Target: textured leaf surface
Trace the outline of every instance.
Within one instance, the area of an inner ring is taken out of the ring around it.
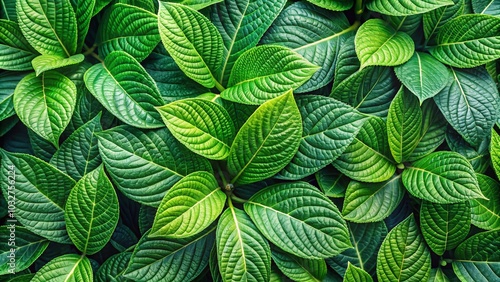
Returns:
[[[435,58],[444,63],[454,67],[469,68],[475,67],[500,58],[500,48],[498,45],[500,41],[500,35],[497,30],[500,30],[500,18],[489,15],[462,15],[449,21],[441,27],[436,38],[436,45],[428,50]]]
[[[403,171],[402,176],[403,183],[409,192],[415,197],[435,203],[445,204],[462,202],[469,199],[476,198],[484,198],[479,188],[476,176],[472,167],[466,158],[454,152],[443,151],[441,152],[435,152],[413,163]]]
[[[141,128],[155,128],[162,127],[163,123],[159,114],[153,107],[164,105],[164,103],[153,80],[135,58],[122,51],[116,51],[107,55],[103,64],[98,64],[91,67],[84,75],[85,84],[89,90],[105,108],[122,121],[133,126]]]
[[[346,224],[336,206],[313,186],[304,182],[289,183],[272,185],[260,191],[250,198],[244,206],[245,210],[265,237],[274,244],[283,250],[304,258],[322,258],[331,257],[340,253],[351,246]],[[317,244],[318,239],[323,244]]]
[[[430,273],[431,265],[431,256],[420,233],[416,222],[412,214],[392,229],[382,243],[377,259],[377,277],[379,281],[427,281]]]
[[[19,82],[26,74],[17,72],[7,72],[7,71],[0,74],[0,83],[2,86],[0,89],[0,121],[2,121],[14,115],[15,115],[13,100],[13,95],[16,87]]]
[[[188,174],[199,170],[212,171],[209,162],[188,150],[177,141],[166,128],[152,131],[146,131],[127,126],[119,126],[98,134],[100,153],[108,173],[118,189],[128,197],[138,202],[151,206],[158,207],[166,191],[178,181]]]
[[[328,166],[323,169],[319,171],[315,174],[315,177],[319,187],[327,197],[337,198],[344,197],[345,192],[349,183],[350,179],[331,166]]]
[[[491,132],[491,141],[490,152],[492,164],[492,166],[497,176],[497,179],[500,179],[500,135],[494,130],[496,129],[492,129]]]
[[[327,267],[325,261],[322,259],[306,259],[298,257],[275,248],[271,253],[273,261],[277,266],[286,276],[294,281],[306,282],[311,281],[320,282],[318,281],[323,281],[327,273]]]
[[[77,54],[70,57],[69,58],[61,57],[57,55],[42,55],[38,56],[32,60],[32,64],[37,76],[38,76],[43,72],[63,67],[80,63],[84,60],[85,56],[81,54]]]
[[[373,65],[388,66],[395,66],[404,63],[410,59],[414,51],[414,43],[410,36],[406,33],[394,30],[389,24],[380,19],[370,19],[361,25],[356,34],[355,43],[356,53],[361,63],[362,68]]]
[[[468,143],[455,131],[451,128],[448,128],[445,136],[446,142],[448,146],[451,150],[460,154],[467,158],[476,173],[485,173],[490,165],[490,158],[489,153],[490,139],[485,139],[477,146],[472,146]]]
[[[465,202],[453,204],[439,204],[423,201],[420,210],[420,224],[423,236],[428,245],[436,254],[441,255],[447,250],[453,249],[461,243],[466,237],[470,229],[471,215],[471,209],[469,203]]]
[[[401,16],[417,14],[424,13],[435,9],[444,6],[453,5],[453,1],[449,0],[387,0],[372,0],[367,3],[367,8],[373,11],[388,15]]]
[[[46,281],[61,282],[93,281],[92,270],[90,261],[87,257],[74,254],[67,254],[58,257],[50,261],[39,270],[37,272],[31,281],[34,282],[44,282]]]
[[[300,113],[295,102],[292,91],[273,99],[263,104],[258,108],[241,128],[236,136],[231,148],[228,159],[228,170],[232,177],[231,183],[246,184],[259,181],[274,175],[286,166],[296,152],[299,146],[302,134],[302,123]]]
[[[187,76],[208,88],[214,87],[216,83],[214,73],[220,66],[223,56],[223,43],[222,38],[217,29],[210,21],[201,14],[192,9],[182,5],[171,3],[160,2],[159,8],[158,23],[161,39],[166,49],[180,68]]]
[[[0,18],[9,20],[17,22],[16,5],[16,1],[0,0],[2,7],[2,8],[0,11]]]
[[[346,273],[345,273],[343,281],[346,282],[372,282],[373,278],[364,270],[360,268],[355,266],[349,262]]]
[[[430,40],[446,22],[458,16],[463,14],[465,5],[465,0],[452,0],[455,4],[441,7],[428,12],[423,15],[423,23],[424,35],[427,40]]]
[[[215,4],[219,2],[221,2],[224,0],[170,0],[172,1],[167,1],[170,2],[179,3],[197,10],[199,10],[211,5]],[[164,0],[160,0],[162,1]]]
[[[471,220],[472,224],[480,228],[487,230],[491,230],[500,228],[500,187],[499,183],[492,178],[488,176],[480,174],[477,174],[479,186],[484,196],[490,200],[480,199],[472,199],[470,202],[472,215]]]
[[[234,135],[234,127],[231,118],[225,109],[220,105],[214,102],[201,99],[184,99],[182,100],[173,102],[157,109],[171,133],[184,145],[190,150],[207,158],[212,159],[219,160],[227,158]]]
[[[235,63],[229,79],[228,88],[221,93],[221,97],[239,103],[259,105],[269,100],[279,96],[291,89],[296,89],[306,81],[317,71],[318,67],[310,63],[295,52],[285,47],[277,46],[262,45],[251,49],[242,54]]]
[[[152,228],[150,236],[154,236],[178,238],[183,238],[195,235],[202,231],[215,221],[223,210],[226,198],[226,194],[222,191],[213,175],[207,172],[195,172],[188,175],[175,184],[166,194],[158,208]]]
[[[347,10],[351,8],[353,4],[352,1],[346,0],[338,0],[334,1],[326,0],[306,0],[320,7],[331,10],[336,11],[343,11]]]
[[[256,226],[244,211],[230,206],[221,216],[218,223],[216,236],[218,265],[223,281],[268,281],[270,276],[271,256],[269,244],[259,232]]]
[[[16,71],[28,70],[32,70],[31,60],[36,57],[37,53],[26,40],[21,32],[20,28],[16,22],[0,19],[0,69]]]
[[[500,16],[500,4],[498,1],[492,0],[478,0],[476,1],[472,1],[472,6],[474,13],[479,14],[488,14],[496,16]]]
[[[97,0],[70,0],[75,13],[76,22],[77,26],[77,51],[81,50],[90,27],[90,22],[93,15],[92,14]]]
[[[114,255],[110,257],[101,265],[96,273],[95,278],[95,282],[106,282],[113,281],[111,282],[120,281],[127,281],[121,275],[122,271],[126,268],[128,264],[132,254],[129,252],[123,252]]]
[[[438,268],[435,268],[431,269],[431,273],[429,278],[429,282],[448,282],[450,281],[446,275],[439,266]]]

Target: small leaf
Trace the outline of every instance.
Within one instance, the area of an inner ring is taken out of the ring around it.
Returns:
[[[36,57],[37,51],[34,50],[24,37],[17,23],[17,22],[0,19],[0,69],[16,71],[28,70],[32,70],[31,60]]]
[[[394,0],[372,0],[367,3],[367,8],[373,11],[388,15],[401,16],[418,14],[428,12],[435,9],[440,7],[449,5],[453,5],[453,1],[449,0],[406,0],[402,1]]]
[[[477,175],[479,186],[482,192],[489,200],[481,199],[474,199],[470,200],[471,210],[472,214],[471,221],[472,224],[480,228],[487,230],[491,230],[500,228],[500,187],[499,183],[492,178],[488,176],[480,174]]]
[[[327,273],[327,267],[325,261],[322,259],[307,259],[298,257],[288,253],[282,251],[277,248],[274,248],[271,253],[273,261],[277,266],[286,276],[294,281],[303,282],[307,282],[312,281],[316,282],[323,281]]]
[[[46,71],[55,69],[71,65],[79,64],[84,60],[85,56],[81,54],[77,54],[72,56],[68,58],[55,55],[42,55],[38,56],[32,60],[32,64],[37,76]]]
[[[349,262],[346,273],[345,273],[343,281],[346,282],[373,282],[373,278],[365,271],[362,269],[355,266]]]
[[[44,282],[48,281],[55,282],[78,281],[92,281],[93,279],[91,264],[88,258],[84,255],[70,254],[66,254],[53,259],[37,271],[31,282]]]

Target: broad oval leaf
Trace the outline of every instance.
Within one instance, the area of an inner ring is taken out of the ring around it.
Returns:
[[[153,80],[135,58],[122,51],[116,51],[107,55],[103,64],[96,64],[86,71],[84,77],[85,84],[94,97],[110,112],[122,121],[133,126],[141,128],[156,128],[164,126],[159,114],[153,107],[162,106],[164,103]]]
[[[471,223],[476,226],[483,229],[487,230],[491,230],[500,228],[500,187],[499,183],[492,178],[488,176],[480,174],[477,175],[479,186],[482,192],[489,200],[481,199],[474,199],[470,200],[471,211],[472,215],[471,219]]]
[[[277,248],[273,248],[271,253],[273,261],[277,266],[286,276],[294,281],[301,282],[318,282],[323,281],[326,276],[327,272],[327,266],[324,259],[307,259],[295,256],[295,255],[287,253]]]
[[[24,77],[18,84],[14,92],[14,108],[21,121],[29,128],[39,135],[53,144],[57,147],[59,146],[59,137],[69,123],[75,107],[77,95],[77,90],[75,84],[67,77],[55,71],[48,71],[37,77],[32,73]]]
[[[16,113],[14,109],[13,99],[13,95],[16,87],[19,82],[27,73],[11,72],[7,71],[0,74],[0,83],[2,86],[0,89],[0,121],[4,120],[15,115]]]
[[[462,15],[449,21],[441,27],[436,38],[436,45],[429,49],[430,53],[438,60],[453,67],[466,68],[472,68],[500,58],[500,46],[499,48],[500,36],[497,30],[500,30],[500,17],[488,15],[470,15]]]
[[[206,160],[188,150],[178,142],[166,128],[149,131],[142,130],[128,126],[120,126],[97,134],[99,141],[99,151],[108,173],[118,189],[128,197],[140,203],[155,207],[159,205],[167,190],[178,181],[190,173],[197,171],[212,171],[210,163]]]
[[[452,204],[440,204],[423,201],[420,210],[420,224],[423,236],[428,245],[433,251],[435,253],[442,256],[446,250],[451,250],[457,246],[466,238],[470,228],[471,218],[471,210],[468,202],[464,202]]]
[[[431,255],[420,233],[413,214],[412,214],[392,229],[382,243],[377,259],[377,277],[379,281],[427,281],[430,274],[431,266]]]
[[[37,51],[34,50],[24,37],[17,23],[17,22],[0,19],[0,69],[16,71],[28,70],[32,70],[31,60],[36,57]]]
[[[239,131],[235,138],[230,151],[228,159],[228,170],[232,178],[231,183],[247,184],[259,181],[274,175],[289,163],[299,146],[302,134],[302,124],[301,117],[293,96],[292,91],[289,92],[262,104],[250,117]]]
[[[435,152],[415,162],[410,166],[406,167],[402,174],[402,180],[407,190],[415,197],[435,203],[448,204],[462,202],[469,199],[478,198],[485,198],[479,188],[476,176],[472,167],[466,158],[455,152],[443,151]]]
[[[389,24],[380,19],[370,19],[361,25],[356,34],[355,43],[356,53],[361,63],[361,68],[368,66],[373,66],[377,65],[382,66],[395,66],[404,63],[410,59],[414,52],[414,43],[410,36],[403,32],[394,30]]]
[[[441,7],[428,12],[423,15],[423,23],[424,35],[427,41],[430,41],[433,37],[445,23],[454,18],[463,14],[465,5],[465,0],[452,0],[455,4]]]
[[[494,128],[492,128],[491,133],[491,140],[490,151],[492,166],[496,174],[498,180],[499,178],[500,180],[500,137],[499,133],[496,132]]]
[[[19,25],[27,41],[40,53],[46,55],[57,55],[63,57],[68,57],[76,53],[77,45],[77,26],[75,13],[71,5],[70,0],[17,0],[17,5],[16,7]]]
[[[346,273],[345,273],[343,281],[346,282],[373,282],[373,278],[364,270],[360,268],[355,266],[349,262],[348,265]]]
[[[166,49],[183,72],[189,77],[207,88],[215,87],[217,82],[214,76],[214,72],[219,68],[223,57],[223,43],[222,38],[217,29],[208,19],[198,12],[186,6],[180,4],[160,2],[159,4],[158,25],[161,39]]]
[[[294,182],[283,184],[276,184],[259,191],[244,204],[244,208],[263,235],[270,241],[281,249],[300,257],[314,259],[325,258],[335,256],[351,246],[346,224],[336,206],[327,198],[318,191],[316,187],[304,182]],[[317,245],[318,241],[323,243]]]
[[[226,198],[226,194],[222,191],[213,175],[207,172],[193,172],[182,179],[169,189],[158,208],[151,231],[150,236],[159,237],[186,238],[196,234],[202,231],[215,221],[223,210]]]
[[[356,52],[355,48],[353,48],[355,41],[355,34],[351,34],[341,41],[340,46],[338,50],[338,55],[336,61],[334,65],[335,69],[334,74],[334,78],[332,90],[332,96],[335,89],[339,84],[358,71],[360,67],[360,63],[358,58]]]
[[[411,15],[423,13],[428,12],[437,8],[444,6],[453,5],[453,1],[449,0],[387,0],[372,0],[367,3],[367,8],[373,11],[388,15],[399,16]]]
[[[217,227],[216,238],[216,244],[218,263],[219,268],[223,281],[269,281],[271,262],[271,256],[269,244],[265,238],[260,234],[256,226],[244,211],[230,206],[221,216]]]
[[[220,105],[214,102],[202,99],[185,99],[173,102],[157,109],[171,133],[184,145],[193,152],[210,159],[221,160],[228,157],[235,130],[231,118],[225,109]]]
[[[31,282],[44,282],[48,281],[55,282],[66,282],[89,281],[93,281],[93,275],[90,261],[85,255],[67,254],[58,257],[50,261],[37,271]]]
[[[42,55],[38,56],[32,60],[32,64],[36,74],[38,76],[43,72],[67,66],[79,64],[84,60],[85,56],[82,54],[78,54],[68,57],[62,57],[58,55]]]
[[[100,251],[109,241],[118,222],[119,216],[119,212],[118,199],[115,191],[110,181],[106,175],[103,166],[99,166],[98,168],[87,174],[80,179],[72,190],[68,198],[65,209],[65,219],[69,236],[77,248],[85,254],[91,255]]]

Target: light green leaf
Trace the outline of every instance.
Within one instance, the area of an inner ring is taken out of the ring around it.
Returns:
[[[453,1],[449,0],[372,0],[367,3],[367,8],[373,11],[388,15],[401,16],[418,14],[428,12],[437,8],[444,6],[453,5]]]
[[[122,277],[122,273],[126,268],[130,260],[132,254],[129,252],[121,252],[110,257],[100,266],[95,276],[95,282],[125,282],[132,281]]]
[[[287,166],[278,175],[279,178],[288,179],[300,179],[318,171],[332,162],[345,151],[345,150],[352,142],[366,119],[365,117],[351,107],[332,98],[320,96],[307,95],[307,96],[298,97],[297,103],[303,122],[303,130],[302,137],[298,151]]]
[[[409,35],[403,32],[394,30],[389,24],[380,19],[370,19],[362,24],[356,33],[355,42],[356,53],[361,63],[361,68],[368,66],[373,66],[377,65],[382,66],[395,66],[404,63],[410,59],[414,52],[414,45],[413,41]]]
[[[211,88],[215,86],[217,81],[214,76],[215,71],[219,68],[223,58],[223,41],[217,29],[208,19],[198,12],[183,5],[171,3],[160,2],[159,8],[158,23],[161,39],[166,49],[183,72],[189,77],[207,88]]]
[[[17,0],[17,7],[16,7],[19,25],[24,36],[34,49],[44,55],[55,55],[63,57],[69,57],[77,52],[77,25],[75,13],[71,5],[70,0]]]
[[[347,0],[333,0],[335,1],[329,0],[306,0],[320,7],[334,11],[342,11],[349,10],[353,5],[353,1]]]
[[[0,121],[4,120],[15,115],[13,100],[13,94],[17,85],[22,78],[26,75],[26,73],[12,72],[5,71],[5,72],[0,73],[0,85],[3,85],[0,89]]]
[[[222,191],[213,175],[207,172],[195,172],[186,176],[169,189],[162,201],[157,211],[150,235],[156,237],[160,237],[183,238],[192,236],[202,231],[218,218],[224,207],[226,198],[226,194]]]
[[[488,14],[496,16],[500,16],[500,2],[493,0],[474,0],[476,1],[472,1],[472,6],[474,13],[479,14]]]
[[[92,14],[97,0],[70,0],[72,5],[75,12],[76,23],[77,25],[77,51],[81,50],[84,44],[89,28],[91,19],[93,15]]]
[[[420,233],[413,214],[401,222],[388,233],[381,246],[377,259],[377,277],[379,281],[427,281],[430,274],[431,266],[431,255]]]
[[[45,139],[49,141],[58,147],[59,138],[70,120],[74,110],[76,102],[77,90],[75,85],[70,79],[59,73],[54,71],[48,71],[37,77],[32,73],[26,76],[20,81],[15,90],[13,98],[15,110],[20,119],[26,126]]]
[[[262,45],[251,49],[242,54],[235,63],[229,79],[228,88],[221,93],[222,98],[243,104],[258,105],[283,94],[291,89],[296,89],[311,77],[318,69],[320,68],[310,63],[297,53],[285,47],[269,45]]]
[[[375,117],[370,117],[364,124],[352,143],[348,147],[341,156],[340,156],[332,163],[340,172],[355,180],[365,182],[381,182],[389,179],[394,174],[396,167],[394,163],[390,158],[390,154],[389,145],[387,140],[386,125],[382,119]]]
[[[496,132],[494,128],[492,128],[491,133],[491,141],[490,152],[492,164],[492,166],[497,176],[497,179],[500,179],[500,135]]]
[[[31,60],[36,57],[37,53],[25,39],[17,23],[9,20],[0,19],[0,69],[16,71],[28,70],[32,70]]]
[[[428,42],[431,38],[431,37],[435,35],[444,24],[450,20],[458,16],[463,14],[465,5],[465,0],[451,0],[455,3],[452,5],[441,7],[428,12],[423,15],[423,22],[424,36]]]
[[[363,223],[381,221],[387,217],[394,211],[401,201],[404,195],[405,190],[402,184],[400,176],[394,176],[394,177],[386,181],[379,183],[367,183],[352,181],[347,188],[342,213],[344,218],[349,221]]]
[[[500,228],[500,187],[499,183],[492,178],[488,176],[480,174],[477,175],[479,186],[482,192],[489,200],[479,199],[474,199],[470,200],[471,210],[472,214],[471,221],[472,224],[480,228],[487,230],[491,230]]]
[[[317,7],[303,1],[299,1],[292,4],[283,10],[266,33],[262,40],[262,44],[269,44],[285,46],[293,50],[315,65],[322,67],[307,81],[294,92],[299,93],[309,92],[320,88],[326,85],[332,81],[335,68],[335,59],[337,54],[341,54],[339,50],[342,39],[352,33],[358,25],[349,26],[349,22],[343,13],[334,13]]]
[[[316,173],[315,177],[319,187],[327,197],[338,198],[343,198],[346,190],[349,183],[350,179],[331,166],[327,166]]]
[[[258,192],[244,204],[244,208],[263,235],[282,250],[303,258],[316,259],[335,256],[351,246],[346,224],[336,206],[313,186],[304,182],[294,182],[272,185]],[[318,241],[323,243],[317,245]]]
[[[193,152],[210,159],[221,160],[228,157],[235,130],[231,118],[225,109],[220,105],[214,102],[201,99],[185,99],[173,102],[157,109],[171,133],[184,145]]]
[[[230,206],[221,216],[218,223],[216,236],[218,265],[223,281],[268,281],[270,276],[271,256],[269,244],[259,232],[255,225],[245,212],[239,209]]]
[[[186,175],[196,171],[212,171],[210,163],[205,159],[191,152],[179,143],[166,128],[150,131],[141,130],[128,126],[120,126],[97,134],[99,141],[99,151],[108,172],[115,185],[123,194],[137,202],[155,207],[159,205],[167,190]]]
[[[401,163],[408,160],[408,159],[418,144],[422,125],[422,114],[417,97],[409,92],[402,86],[390,106],[387,121],[387,125],[388,141],[391,153],[394,159],[397,163]]]
[[[346,273],[345,273],[343,281],[346,282],[373,282],[373,278],[364,270],[360,268],[355,266],[349,262],[348,265]]]
[[[99,25],[99,29],[97,35],[97,40],[99,55],[104,58],[114,51],[123,51],[129,54],[139,62],[145,59],[153,50],[160,41],[160,37],[158,33],[157,16],[150,12],[141,8],[131,5],[118,3],[113,5],[108,9],[103,17],[103,21]]]
[[[196,10],[200,10],[211,5],[215,4],[219,2],[221,2],[224,0],[170,0],[166,1],[164,0],[160,0],[160,2],[169,2],[178,3],[192,8]]]
[[[394,68],[397,77],[412,93],[416,95],[422,105],[424,100],[434,97],[437,94],[448,84],[450,76],[449,70],[442,64],[427,53],[415,52],[409,61],[404,64]]]
[[[212,226],[200,234],[186,238],[180,239],[152,238],[148,236],[149,232],[143,236],[135,248],[128,266],[123,277],[136,281],[148,281],[152,282],[169,281],[176,282],[191,281],[199,275],[208,264],[209,255],[215,240],[215,226]]]
[[[430,53],[437,59],[445,64],[455,67],[464,68],[472,68],[500,58],[500,48],[498,44],[500,37],[498,30],[500,30],[500,17],[488,15],[462,15],[449,21],[441,27],[436,38],[436,45],[429,49]]]
[[[38,56],[32,60],[32,64],[37,76],[46,71],[56,69],[63,67],[80,63],[84,60],[85,56],[82,54],[78,54],[72,56],[68,58],[57,55],[42,55]]]
[[[164,103],[154,81],[136,59],[122,51],[116,51],[108,54],[103,64],[97,64],[88,69],[84,76],[85,84],[89,90],[99,101],[105,108],[122,121],[133,126],[141,128],[156,128],[164,126],[159,114],[153,107],[162,106]]]
[[[230,183],[247,184],[259,181],[272,176],[278,172],[289,163],[299,146],[302,134],[302,121],[291,90],[289,92],[262,104],[250,117],[239,131],[235,138],[230,151],[228,159],[228,171],[233,178]]]
[[[6,225],[0,226],[0,275],[8,274],[13,268],[16,273],[28,268],[31,265],[40,257],[47,247],[49,243],[48,240],[32,233],[24,227],[11,222],[7,218]],[[14,201],[11,197],[6,196],[7,203]],[[11,251],[14,250],[14,257]],[[14,262],[10,258],[14,258]]]
[[[282,251],[277,248],[273,248],[271,253],[273,261],[277,266],[286,276],[294,281],[301,282],[318,282],[323,281],[327,273],[327,266],[324,259],[307,259],[296,256]]]
[[[85,254],[91,255],[100,251],[109,241],[118,222],[119,214],[118,198],[114,189],[104,170],[103,166],[99,166],[98,168],[87,174],[79,181],[71,191],[66,204],[65,213],[65,219],[69,236],[77,248]]]
[[[426,200],[430,202],[443,204],[458,203],[469,199],[478,198],[484,198],[479,188],[476,176],[472,167],[466,158],[455,152],[442,151],[440,152],[435,152],[415,162],[410,166],[406,167],[402,174],[402,180],[407,190],[415,197]]]
[[[440,204],[423,201],[420,210],[420,224],[424,239],[429,247],[438,255],[442,256],[446,250],[451,250],[457,246],[466,238],[470,228],[471,218],[471,210],[468,202],[464,202],[452,204]]]
[[[434,97],[434,100],[446,119],[457,132],[469,143],[474,146],[478,145],[481,141],[489,136],[492,127],[496,121],[499,107],[499,94],[494,82],[487,72],[484,68],[466,69],[457,69],[451,68],[452,78],[448,84],[439,94]]]
[[[238,57],[248,50],[256,46],[259,41],[274,20],[283,8],[286,2],[285,0],[270,1],[262,0],[225,0],[218,4],[211,7],[210,14],[211,20],[217,28],[221,35],[224,45],[223,62],[221,67],[217,71],[217,78],[220,83],[226,85],[233,66]]]
[[[37,271],[31,282],[45,282],[49,281],[54,282],[68,282],[91,281],[93,280],[92,268],[89,260],[86,256],[74,254],[66,254],[53,259]]]
[[[431,282],[450,282],[449,278],[447,277],[440,267],[436,268],[431,269],[431,273],[428,281]]]

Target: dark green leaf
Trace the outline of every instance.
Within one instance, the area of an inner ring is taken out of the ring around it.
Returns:
[[[423,15],[423,24],[424,34],[427,41],[429,41],[433,35],[437,33],[442,26],[448,21],[460,15],[464,12],[465,0],[452,0],[454,3],[454,5],[445,6],[433,10]]]
[[[343,282],[373,282],[373,278],[367,272],[362,269],[355,266],[349,262],[344,278]]]
[[[315,177],[319,187],[327,197],[339,198],[344,196],[346,190],[350,180],[348,177],[341,173],[332,166],[327,166],[316,173]]]
[[[0,89],[0,121],[4,120],[15,115],[13,100],[13,95],[16,87],[19,82],[25,75],[25,73],[11,72],[5,72],[0,73],[0,85],[3,85]]]
[[[16,71],[28,70],[32,70],[31,60],[36,57],[38,52],[34,50],[24,37],[17,23],[12,21],[0,19],[0,69]]]
[[[130,260],[132,254],[129,252],[123,252],[114,255],[108,258],[99,268],[95,276],[97,282],[110,282],[127,281],[131,280],[125,280],[121,275],[123,271],[127,266]]]
[[[372,0],[367,3],[367,8],[373,11],[388,15],[401,16],[417,14],[424,13],[435,9],[444,6],[453,5],[453,1],[449,0],[401,0],[403,1],[395,0]]]
[[[307,259],[298,257],[288,253],[282,251],[277,248],[273,248],[271,253],[273,261],[282,272],[288,277],[294,281],[307,282],[318,282],[323,281],[327,273],[327,267],[325,261],[322,259]]]
[[[500,228],[500,187],[499,183],[492,178],[488,176],[480,174],[477,175],[479,186],[482,192],[489,200],[481,199],[474,199],[470,200],[471,209],[472,215],[471,220],[472,224],[480,228],[487,230],[491,230]]]

